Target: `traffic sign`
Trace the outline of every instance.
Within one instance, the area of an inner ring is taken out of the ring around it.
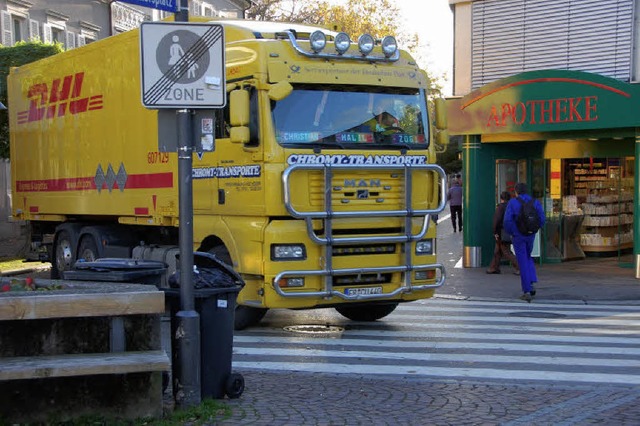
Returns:
[[[140,29],[141,71],[142,104],[149,109],[174,108],[220,108],[226,106],[226,90],[224,44],[224,30],[221,24],[197,23],[143,22]]]
[[[178,12],[178,0],[118,0],[125,3],[134,4],[140,6],[172,12]]]

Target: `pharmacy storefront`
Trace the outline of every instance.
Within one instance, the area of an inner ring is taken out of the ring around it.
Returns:
[[[640,86],[590,73],[570,71],[549,70],[523,73],[487,85],[464,97],[446,100],[450,135],[463,135],[464,213],[464,267],[488,266],[493,253],[492,218],[500,192],[506,190],[512,193],[516,182],[527,182],[531,194],[544,205],[548,222],[538,235],[535,253],[543,263],[568,261],[593,256],[617,257],[621,267],[632,267],[640,254],[640,233],[637,213],[640,142]]]

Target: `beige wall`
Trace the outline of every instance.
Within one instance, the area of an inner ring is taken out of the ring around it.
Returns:
[[[471,75],[472,57],[471,53],[472,41],[472,9],[471,4],[473,0],[449,0],[449,3],[453,10],[454,16],[454,53],[453,76],[453,96],[463,96],[467,94],[471,91]]]

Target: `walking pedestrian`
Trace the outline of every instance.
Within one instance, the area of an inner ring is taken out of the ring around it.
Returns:
[[[509,191],[503,191],[500,195],[500,202],[497,206],[493,218],[493,233],[495,241],[494,254],[493,258],[486,272],[488,274],[501,274],[500,265],[502,258],[508,259],[514,269],[514,274],[519,275],[520,273],[516,256],[512,253],[510,248],[512,239],[510,234],[503,228],[504,217],[508,201],[511,199]]]
[[[536,293],[534,283],[537,283],[537,277],[535,268],[535,264],[531,255],[535,238],[535,233],[531,234],[521,232],[522,221],[521,212],[529,202],[533,200],[533,205],[537,214],[537,224],[540,228],[544,225],[545,219],[544,210],[539,202],[531,197],[528,193],[527,185],[523,183],[517,183],[515,187],[516,197],[509,200],[506,208],[503,225],[506,231],[512,235],[512,242],[517,260],[520,270],[520,278],[523,294],[520,299],[530,302]]]
[[[462,233],[462,188],[458,180],[453,180],[452,185],[449,189],[447,199],[449,202],[452,223],[453,225],[453,232],[456,232],[456,223],[458,226],[458,230]]]

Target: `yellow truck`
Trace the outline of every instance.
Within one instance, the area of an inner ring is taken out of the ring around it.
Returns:
[[[435,164],[436,138],[428,108],[426,75],[406,52],[399,50],[393,37],[376,40],[365,34],[352,43],[347,34],[299,24],[235,20],[215,20],[224,27],[227,106],[195,115],[195,129],[213,136],[214,152],[193,153],[193,213],[194,249],[215,254],[241,274],[246,284],[238,296],[235,320],[237,329],[259,322],[270,308],[302,309],[332,307],[350,320],[373,321],[390,314],[400,302],[429,298],[445,281],[445,270],[436,258],[436,215],[445,205],[446,178],[443,169]],[[175,270],[179,231],[178,162],[176,153],[160,150],[158,139],[166,137],[163,116],[141,104],[139,30],[133,30],[11,70],[8,80],[9,99],[13,216],[29,223],[33,253],[52,262],[52,278],[60,278],[80,259],[117,258],[162,259]]]

